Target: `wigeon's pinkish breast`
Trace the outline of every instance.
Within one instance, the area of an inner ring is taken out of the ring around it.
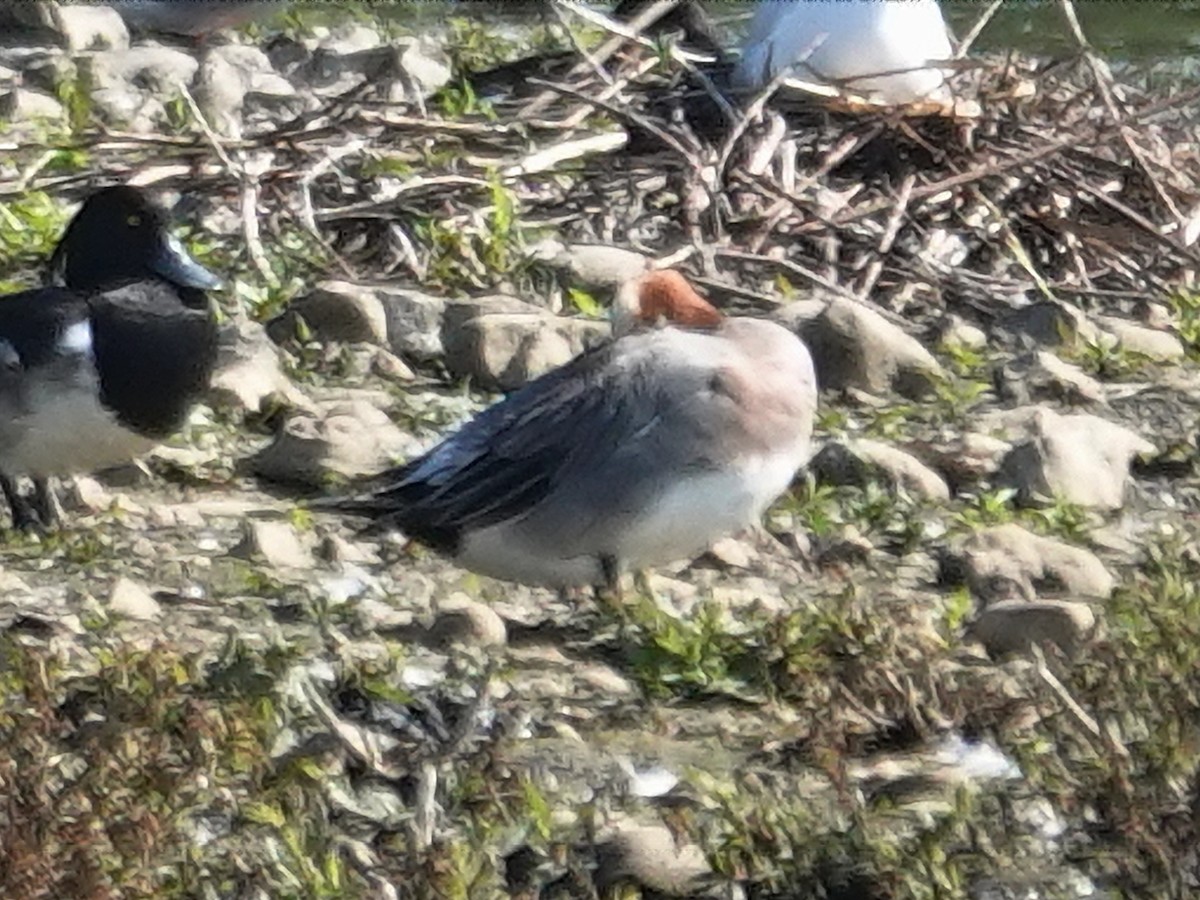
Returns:
[[[751,526],[785,489],[809,455],[817,388],[811,356],[799,338],[778,323],[748,318],[726,318],[699,296],[679,273],[667,270],[649,273],[622,288],[616,306],[616,339],[539,378],[474,417],[424,455],[378,478],[381,488],[366,496],[334,502],[337,508],[366,515],[383,527],[395,527],[481,574],[527,584],[561,587],[614,584],[621,572],[664,564],[700,553],[719,538]]]

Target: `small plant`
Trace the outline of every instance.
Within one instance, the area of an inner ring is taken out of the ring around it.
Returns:
[[[1013,502],[1018,494],[1015,488],[1002,488],[973,494],[965,495],[963,508],[952,516],[956,525],[969,530],[981,529],[1014,521],[1017,513]]]
[[[643,641],[634,653],[634,670],[644,690],[652,696],[669,696],[673,694],[710,690],[729,685],[732,668],[744,649],[743,643],[729,632],[729,621],[723,608],[712,602],[703,603],[688,619],[679,619],[661,610],[652,599],[642,598],[631,617],[642,633]]]
[[[1073,352],[1068,354],[1081,368],[1103,380],[1115,380],[1135,376],[1151,363],[1150,357],[1129,349],[1122,344],[1105,335],[1101,335],[1097,340],[1076,340]]]
[[[1200,354],[1200,294],[1179,291],[1166,298],[1175,319],[1175,330],[1193,358]]]
[[[29,272],[43,267],[50,257],[66,225],[66,217],[62,206],[42,191],[29,191],[14,200],[0,203],[0,274],[11,274],[27,277]]]

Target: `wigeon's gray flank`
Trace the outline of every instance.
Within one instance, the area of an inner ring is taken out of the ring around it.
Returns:
[[[675,271],[648,273],[621,291],[616,316],[619,335],[637,322],[660,325],[626,334],[541,377],[478,415],[427,453],[381,477],[375,493],[338,503],[339,508],[367,515],[453,557],[465,568],[504,580],[555,587],[614,584],[622,571],[654,566],[695,555],[720,538],[755,523],[808,459],[817,392],[813,363],[805,345],[786,328],[765,320],[723,317]]]

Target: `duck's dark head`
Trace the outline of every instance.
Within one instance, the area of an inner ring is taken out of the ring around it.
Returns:
[[[169,234],[167,215],[138,188],[131,186],[116,186],[100,190],[88,197],[70,223],[51,260],[51,270],[55,278],[68,288],[87,291],[111,288],[130,281],[154,277],[163,279],[182,289],[179,293],[190,306],[206,304],[202,291],[219,287],[220,280],[190,256],[177,239]]]

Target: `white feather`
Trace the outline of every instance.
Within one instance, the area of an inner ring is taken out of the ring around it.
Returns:
[[[72,324],[65,329],[60,338],[58,345],[61,350],[71,353],[75,353],[88,356],[92,356],[93,342],[93,335],[91,326],[89,321],[83,320]]]

